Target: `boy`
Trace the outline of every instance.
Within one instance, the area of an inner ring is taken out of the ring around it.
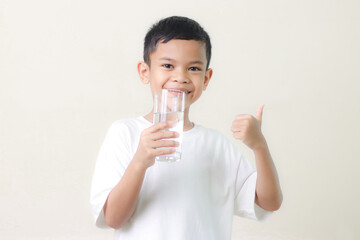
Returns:
[[[168,130],[172,124],[168,122],[152,123],[152,111],[143,117],[132,119],[119,120],[111,126],[99,153],[92,185],[91,202],[97,226],[103,227],[109,226],[116,229],[115,239],[189,240],[231,239],[232,214],[260,220],[264,219],[270,212],[278,209],[283,201],[276,171],[265,140],[260,128],[262,116],[263,105],[259,107],[255,117],[243,114],[237,116],[231,127],[234,137],[242,141],[255,152],[257,172],[253,170],[250,164],[231,142],[218,132],[195,124],[189,120],[189,107],[199,98],[208,85],[213,72],[209,67],[211,55],[211,43],[208,35],[198,23],[185,17],[170,17],[160,21],[151,28],[145,37],[144,52],[144,62],[138,63],[138,70],[141,81],[150,85],[152,91],[160,89],[178,89],[186,92],[186,103],[184,115],[184,129],[181,160],[176,163],[154,162],[155,156],[172,153],[178,144],[174,139],[178,137],[176,133]]]

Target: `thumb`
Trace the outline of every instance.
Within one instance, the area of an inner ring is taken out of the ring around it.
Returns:
[[[262,119],[262,116],[263,112],[264,104],[261,104],[258,108],[256,112],[256,118],[259,122],[261,126]]]

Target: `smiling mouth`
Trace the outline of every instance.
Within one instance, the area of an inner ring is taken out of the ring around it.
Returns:
[[[168,91],[176,93],[185,92],[185,94],[188,94],[192,92],[190,91],[189,91],[182,89],[167,89]]]

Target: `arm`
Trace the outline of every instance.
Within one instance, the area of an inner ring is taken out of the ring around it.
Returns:
[[[165,148],[157,149],[161,147],[174,147],[178,145],[177,141],[169,140],[163,140],[163,139],[179,137],[177,133],[168,130],[160,131],[172,126],[167,122],[160,122],[143,131],[141,135],[138,148],[133,158],[121,179],[117,185],[112,189],[104,206],[104,211],[105,221],[107,225],[113,228],[120,228],[125,223],[126,223],[135,211],[139,195],[147,168],[151,167],[154,163],[155,156],[170,154],[174,152],[174,148]]]
[[[281,205],[282,201],[282,195],[277,173],[275,166],[271,157],[270,152],[267,146],[266,141],[265,144],[254,151],[256,163],[257,173],[256,193],[255,200],[256,204],[266,210],[270,211],[274,211],[279,209]]]
[[[255,117],[244,114],[238,115],[233,122],[231,129],[235,138],[240,140],[254,151],[257,170],[257,177],[255,203],[266,210],[273,211],[277,210],[280,208],[282,201],[282,195],[277,173],[265,139],[261,131],[261,126],[263,106],[262,104],[258,109]]]
[[[107,225],[113,228],[120,228],[132,215],[136,207],[140,190],[142,185],[146,170],[146,169],[132,161],[129,165],[120,181],[114,188],[110,193],[106,202],[104,206],[104,211],[105,221]]]

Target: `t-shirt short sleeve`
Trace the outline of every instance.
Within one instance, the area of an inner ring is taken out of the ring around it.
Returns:
[[[101,228],[108,228],[105,222],[103,208],[108,196],[111,191],[120,180],[124,173],[130,161],[130,157],[128,145],[129,143],[128,135],[129,135],[126,125],[120,122],[115,122],[110,126],[100,150],[96,163],[92,182],[90,202],[96,225]]]
[[[234,213],[235,215],[255,220],[262,221],[266,220],[270,216],[272,212],[265,210],[258,206],[255,202],[255,196],[257,176],[257,172],[246,158],[241,154],[237,157],[241,159],[240,160],[237,172],[236,181],[236,189],[234,205]]]

